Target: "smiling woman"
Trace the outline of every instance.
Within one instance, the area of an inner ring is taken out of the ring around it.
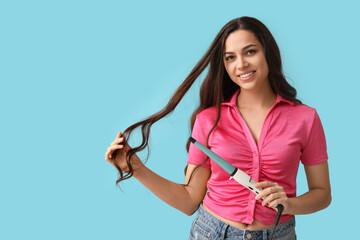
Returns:
[[[225,50],[224,61],[226,70],[230,77],[242,90],[242,92],[261,87],[265,89],[270,89],[269,84],[268,75],[269,71],[264,50],[260,43],[252,32],[247,30],[237,30],[229,35],[225,43]],[[264,86],[263,84],[267,85],[269,86]]]
[[[165,202],[188,215],[198,212],[191,229],[189,239],[244,239],[268,239],[274,233],[274,239],[296,239],[294,215],[312,213],[327,207],[331,201],[331,195],[327,159],[326,140],[320,119],[315,109],[302,104],[296,97],[296,90],[288,84],[282,72],[282,66],[279,49],[273,36],[263,23],[252,17],[241,17],[231,21],[222,28],[208,50],[174,94],[165,108],[143,121],[136,123],[118,135],[108,148],[104,158],[118,169],[120,176],[117,183],[133,176]],[[255,187],[264,189],[257,195],[230,180],[226,172],[188,141],[186,146],[189,153],[184,184],[175,183],[161,177],[146,167],[136,154],[148,146],[150,130],[153,124],[173,111],[197,78],[209,65],[209,70],[201,86],[200,93],[200,104],[191,117],[191,136],[237,168],[242,170],[258,183]],[[296,195],[296,177],[300,162],[304,165],[310,191],[300,196]],[[140,146],[132,148],[127,144],[133,130],[141,126],[143,140]],[[278,204],[285,206],[280,220],[280,224],[276,231],[272,228]]]

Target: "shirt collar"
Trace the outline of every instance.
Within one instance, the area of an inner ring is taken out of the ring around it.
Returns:
[[[237,107],[237,97],[240,91],[240,89],[238,89],[230,98],[230,99],[222,103],[221,104],[221,105],[225,105],[230,106]],[[287,100],[283,98],[278,94],[277,95],[276,103],[274,104],[277,104],[281,102],[287,103],[291,105],[293,105],[295,104],[291,101]]]

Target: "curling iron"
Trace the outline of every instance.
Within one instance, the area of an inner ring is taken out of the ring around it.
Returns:
[[[257,194],[263,189],[255,187],[256,181],[253,179],[247,174],[241,170],[235,167],[229,163],[209,149],[194,139],[194,138],[190,137],[189,140],[197,147],[217,164],[224,170],[228,173],[230,174],[230,179],[233,179],[243,186],[245,187],[254,193]],[[270,237],[272,240],[281,215],[284,208],[282,204],[279,204],[275,207],[279,210],[278,211],[274,225],[274,228],[272,233]]]

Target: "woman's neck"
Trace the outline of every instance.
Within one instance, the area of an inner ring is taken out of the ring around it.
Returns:
[[[270,86],[267,88],[257,90],[259,91],[251,90],[240,90],[240,93],[237,98],[237,105],[239,109],[254,109],[267,108],[271,108],[276,101],[277,95],[271,88]]]

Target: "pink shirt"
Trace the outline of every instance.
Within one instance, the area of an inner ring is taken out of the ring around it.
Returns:
[[[228,101],[222,103],[220,120],[209,138],[210,149],[230,163],[248,174],[257,182],[266,181],[276,182],[283,187],[288,197],[296,197],[296,179],[300,160],[305,165],[312,165],[328,160],[325,136],[320,119],[315,109],[302,104],[295,104],[277,95],[277,99],[267,115],[262,128],[258,143],[256,143],[248,127],[242,117],[237,107],[236,102],[239,90]],[[211,169],[211,176],[207,184],[208,191],[203,201],[204,205],[213,212],[229,220],[250,224],[256,219],[267,226],[273,224],[277,213],[272,209],[261,205],[262,200],[256,201],[253,193],[233,180],[229,180],[230,175],[210,159],[203,166]],[[193,130],[192,137],[206,146],[206,137],[216,118],[216,106],[204,110],[197,115]],[[205,160],[207,156],[191,143],[187,162],[193,164],[199,164]],[[280,223],[291,219],[293,215],[282,215]]]

